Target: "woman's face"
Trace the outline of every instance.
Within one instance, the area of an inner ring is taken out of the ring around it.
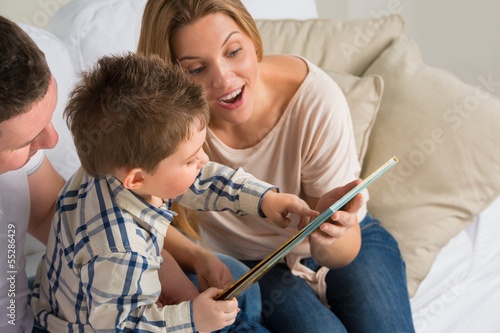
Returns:
[[[239,27],[233,19],[221,13],[217,13],[206,16],[179,30],[172,36],[171,43],[174,56],[190,74],[194,82],[204,85],[212,116],[211,123],[215,125],[227,123],[234,124],[243,124],[249,119],[252,113],[258,74],[258,62],[253,41]]]

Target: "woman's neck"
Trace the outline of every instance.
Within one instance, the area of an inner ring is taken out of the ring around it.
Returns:
[[[223,143],[232,148],[239,149],[249,148],[255,145],[263,139],[274,127],[278,122],[282,116],[301,83],[307,74],[307,68],[301,59],[293,57],[277,56],[265,57],[259,65],[259,78],[254,99],[252,113],[248,120],[244,123],[236,124],[225,122],[219,119],[212,119],[210,127],[213,132]],[[300,63],[304,65],[300,71]]]

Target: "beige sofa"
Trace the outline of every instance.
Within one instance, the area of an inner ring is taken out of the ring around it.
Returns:
[[[500,218],[500,201],[496,200],[500,193],[500,101],[490,94],[498,84],[489,77],[481,78],[479,86],[470,86],[448,72],[426,65],[415,42],[404,32],[404,22],[399,15],[344,21],[319,19],[299,20],[257,20],[267,54],[280,53],[304,56],[327,72],[339,85],[346,95],[352,113],[359,159],[362,165],[362,178],[395,154],[401,162],[386,175],[370,185],[369,211],[382,222],[398,241],[407,266],[408,283],[417,332],[467,332],[473,328],[486,330],[500,326],[500,320],[484,314],[483,310],[493,304],[499,295],[500,277],[500,243],[491,239],[491,235],[500,230],[493,221]],[[70,61],[74,71],[59,71],[63,81],[67,83],[62,89],[59,108],[64,105],[67,91],[76,77],[75,72],[89,68],[100,55],[135,49],[144,0],[77,1],[63,7],[54,15],[49,29],[58,39],[57,46],[65,45],[67,49],[56,56],[66,58],[63,62],[53,59],[54,67]],[[60,144],[48,155],[61,173],[67,178],[79,166],[67,129],[61,119],[59,111],[54,120],[62,138]],[[472,316],[466,324],[455,324],[463,310]],[[489,275],[481,275],[486,271],[477,258],[492,258],[483,264]],[[479,294],[483,302],[476,305]],[[463,285],[474,286],[466,290]]]

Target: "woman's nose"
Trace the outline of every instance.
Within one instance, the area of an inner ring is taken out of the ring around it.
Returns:
[[[215,67],[213,75],[214,75],[213,80],[213,86],[216,88],[223,88],[229,86],[230,76],[230,72],[229,67],[223,64],[220,64]]]

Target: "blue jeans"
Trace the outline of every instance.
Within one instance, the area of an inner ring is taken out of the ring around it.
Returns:
[[[241,310],[237,317],[235,324],[232,325],[220,331],[221,332],[266,332],[268,331],[258,324],[261,320],[261,298],[260,289],[258,284],[255,284],[250,287],[242,294],[238,298],[239,307]],[[215,254],[229,269],[233,276],[234,281],[236,281],[250,270],[249,268],[241,262],[229,256],[223,254],[215,253]],[[193,274],[188,274],[188,276],[197,287],[197,277]]]
[[[373,219],[368,215],[361,223],[362,246],[358,255],[353,262],[342,268],[329,271],[326,276],[327,290],[327,299],[330,309],[323,305],[316,294],[305,281],[291,274],[286,264],[278,264],[259,280],[262,297],[262,313],[264,326],[273,332],[299,333],[334,332],[365,333],[374,332],[379,333],[414,332],[412,317],[406,281],[405,264],[401,257],[397,243],[394,239],[381,225],[380,221]],[[315,271],[320,267],[310,258],[301,262]],[[250,267],[256,265],[258,261],[243,261]]]
[[[39,325],[35,323],[33,328],[32,333],[46,333],[49,331],[47,331],[42,327]]]

